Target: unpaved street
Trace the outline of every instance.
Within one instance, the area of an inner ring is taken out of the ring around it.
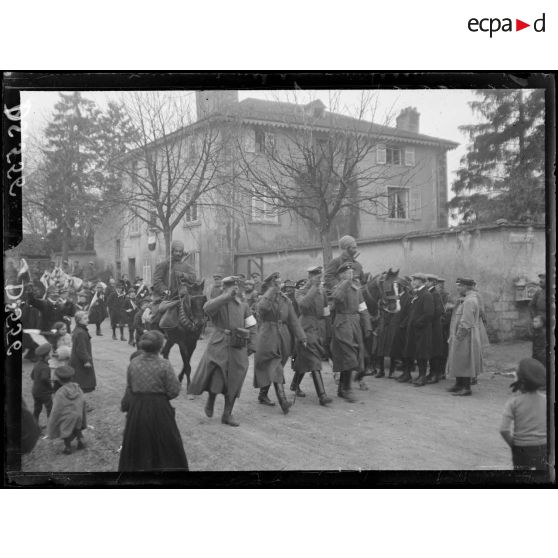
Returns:
[[[311,378],[305,377],[302,387],[307,394],[305,399],[298,398],[290,413],[284,417],[278,406],[271,408],[258,404],[250,370],[234,412],[241,425],[235,429],[219,423],[223,400],[218,397],[214,419],[208,419],[203,412],[205,395],[192,400],[183,392],[173,403],[191,469],[195,471],[300,470],[402,470],[482,470],[511,468],[510,452],[498,432],[502,408],[510,392],[511,379],[493,373],[512,369],[519,359],[530,354],[529,343],[491,346],[486,355],[488,369],[475,387],[473,397],[457,398],[445,392],[451,381],[420,388],[386,379],[367,378],[369,392],[356,391],[359,403],[350,404],[335,397],[336,389],[329,364],[324,369],[325,388],[335,401],[327,408],[318,405]],[[85,432],[86,450],[67,456],[61,453],[61,440],[40,439],[34,451],[22,459],[23,471],[66,471],[71,472],[116,471],[125,418],[118,407],[124,391],[127,361],[133,349],[126,343],[105,337],[93,337],[93,347],[98,384],[97,390],[86,396],[94,408],[88,417],[90,428]],[[23,379],[23,397],[32,408],[30,372],[31,364],[24,360]],[[209,330],[193,355],[194,370],[209,336]],[[170,358],[177,371],[181,368],[178,349],[174,348]],[[287,367],[287,389],[293,372]],[[43,413],[40,424],[45,424],[47,418]]]

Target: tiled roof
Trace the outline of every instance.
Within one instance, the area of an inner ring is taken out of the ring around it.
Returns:
[[[239,118],[245,122],[252,122],[264,125],[288,127],[308,125],[319,128],[357,131],[364,134],[368,134],[387,138],[413,140],[420,143],[438,144],[450,149],[457,147],[458,143],[448,140],[409,131],[403,129],[376,124],[372,122],[324,110],[319,116],[315,117],[305,108],[311,105],[316,106],[316,102],[307,105],[247,98],[237,104],[229,105],[222,113],[210,115],[209,118]]]

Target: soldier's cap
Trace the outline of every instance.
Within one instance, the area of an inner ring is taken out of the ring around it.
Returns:
[[[323,270],[323,267],[321,266],[313,266],[307,269],[307,273],[310,275],[314,275],[321,274]]]
[[[251,273],[251,277],[260,277],[260,273],[256,272],[252,272],[254,273]]]
[[[535,386],[540,387],[544,386],[546,383],[546,369],[544,365],[535,359],[531,358],[524,358],[519,363],[517,374],[517,379],[522,380]]]
[[[238,278],[243,280],[244,279],[246,278],[246,275],[242,273],[239,273],[237,276]]]
[[[282,287],[285,288],[294,288],[295,286],[295,285],[294,281],[293,281],[289,279],[285,280]]]
[[[418,279],[425,282],[429,279],[428,278],[427,274],[420,272],[418,272],[411,275],[412,280],[413,279]]]
[[[238,284],[239,280],[239,277],[237,276],[228,276],[222,279],[223,286],[224,285],[229,285]]]
[[[255,285],[255,281],[251,279],[247,279],[244,283],[246,285],[250,285],[254,286]]]
[[[471,286],[471,287],[476,285],[476,283],[474,279],[466,277],[458,277],[456,280],[456,284],[460,284],[466,286]]]
[[[275,280],[281,277],[279,272],[274,272],[265,278],[263,282],[266,283],[270,283]]]
[[[427,279],[433,281],[439,282],[440,280],[440,279],[437,275],[433,274],[427,274]]]
[[[354,269],[354,266],[352,262],[343,262],[338,268],[337,267],[336,274],[339,274],[349,269]]]
[[[55,374],[58,378],[63,380],[72,378],[75,374],[75,369],[70,366],[62,365],[64,366],[59,367],[55,369]]]
[[[213,276],[214,279],[221,278],[224,276],[220,273],[214,273]]]
[[[41,345],[36,349],[35,350],[35,354],[40,357],[48,354],[52,350],[52,346],[48,343],[45,343]]]
[[[295,286],[298,290],[299,289],[304,286],[307,282],[307,279],[300,279],[295,283]]]

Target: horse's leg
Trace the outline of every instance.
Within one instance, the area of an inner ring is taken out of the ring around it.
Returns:
[[[180,352],[183,363],[182,369],[178,377],[179,381],[182,382],[185,375],[186,376],[187,382],[187,387],[189,387],[190,383],[191,368],[190,363],[191,353],[189,349],[188,343],[184,339],[180,339],[176,342],[178,342]]]
[[[170,351],[174,344],[174,342],[171,338],[171,336],[167,333],[166,337],[166,341],[161,353],[161,354],[163,358],[168,360]]]

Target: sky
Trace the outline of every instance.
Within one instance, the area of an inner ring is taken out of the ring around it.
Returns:
[[[376,92],[376,107],[373,120],[379,124],[385,124],[390,117],[390,125],[395,125],[395,116],[404,108],[409,106],[416,107],[420,115],[420,133],[454,141],[460,144],[457,148],[448,152],[448,189],[450,188],[461,158],[465,154],[468,138],[458,130],[459,126],[477,121],[468,104],[475,97],[471,90],[422,90],[381,90]],[[59,97],[58,92],[22,92],[22,104],[28,103],[28,109],[23,118],[23,135],[31,134],[40,139],[45,126],[50,118]],[[239,90],[239,100],[251,97],[272,100],[292,101],[294,93],[280,90],[269,91]],[[340,93],[340,111],[350,113],[360,104],[361,90],[345,90]],[[110,99],[119,100],[126,93],[121,91],[88,91],[81,94],[85,97],[94,100],[102,109]],[[303,103],[316,98],[320,99],[328,106],[330,93],[326,90],[320,91],[297,91],[297,101]],[[196,106],[192,92],[183,92],[192,97],[192,106]],[[168,94],[176,94],[170,90]]]

